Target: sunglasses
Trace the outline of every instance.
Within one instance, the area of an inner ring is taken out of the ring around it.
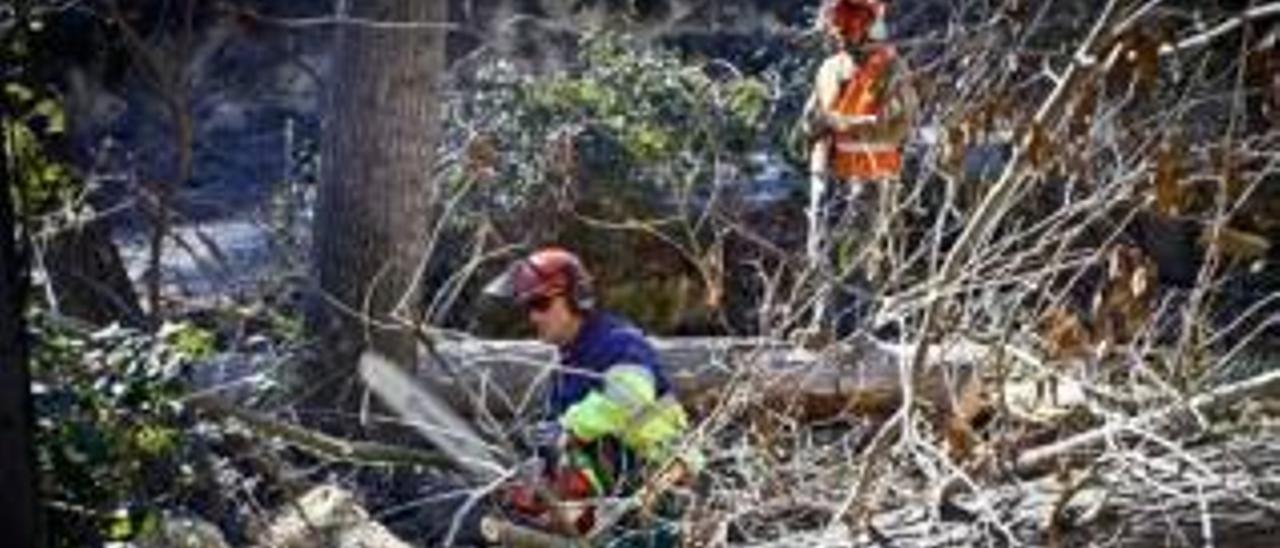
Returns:
[[[525,303],[524,307],[527,312],[544,312],[551,307],[553,301],[552,297],[540,296],[531,299]]]

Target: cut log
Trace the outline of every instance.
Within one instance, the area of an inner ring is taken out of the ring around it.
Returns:
[[[178,516],[166,515],[161,517],[159,526],[145,533],[133,542],[137,548],[227,548],[231,545],[226,541],[221,531],[214,525],[202,519],[191,516]]]
[[[496,516],[487,516],[482,519],[481,530],[486,541],[494,545],[516,548],[583,548],[589,545],[584,541],[549,533],[515,523]]]
[[[286,506],[274,520],[256,536],[256,545],[277,548],[308,548],[312,547],[357,548],[374,546],[388,548],[410,548],[409,544],[395,536],[381,524],[371,518],[368,511],[358,502],[354,494],[341,488],[330,485],[319,485]]]

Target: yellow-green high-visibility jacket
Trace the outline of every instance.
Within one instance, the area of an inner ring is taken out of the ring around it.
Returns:
[[[616,438],[623,447],[645,462],[653,463],[668,459],[688,427],[688,416],[673,394],[653,348],[638,329],[619,319],[602,313],[588,315],[575,341],[560,349],[563,368],[552,382],[551,405],[562,427],[580,441],[589,443],[611,437]]]
[[[617,436],[627,448],[647,462],[657,462],[669,457],[674,444],[678,443],[688,426],[686,412],[671,393],[658,397],[655,380],[645,367],[635,364],[617,364],[606,370],[600,388],[589,392],[585,398],[570,407],[561,417],[561,425],[577,439],[589,442],[609,435]]]

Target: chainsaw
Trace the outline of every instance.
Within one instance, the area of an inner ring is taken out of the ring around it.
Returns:
[[[378,398],[433,444],[460,469],[481,482],[491,485],[510,481],[514,488],[506,490],[505,504],[520,514],[537,517],[538,528],[522,525],[500,516],[484,516],[480,522],[481,534],[491,543],[510,546],[589,546],[599,540],[631,510],[641,507],[654,496],[653,489],[665,483],[659,479],[629,497],[589,498],[589,489],[570,474],[550,474],[551,482],[543,472],[544,463],[541,456],[520,461],[512,452],[485,441],[472,426],[443,400],[402,368],[377,352],[367,351],[360,357],[358,370],[363,381]],[[581,520],[585,509],[591,519]]]

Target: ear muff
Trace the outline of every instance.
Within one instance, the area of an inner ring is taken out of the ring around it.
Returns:
[[[573,267],[569,268],[569,275],[571,278],[570,289],[575,307],[581,312],[585,312],[593,310],[596,303],[596,299],[593,282],[580,263],[576,263]]]
[[[594,309],[596,301],[594,291],[589,288],[585,288],[575,292],[575,304],[580,311],[590,311]]]

